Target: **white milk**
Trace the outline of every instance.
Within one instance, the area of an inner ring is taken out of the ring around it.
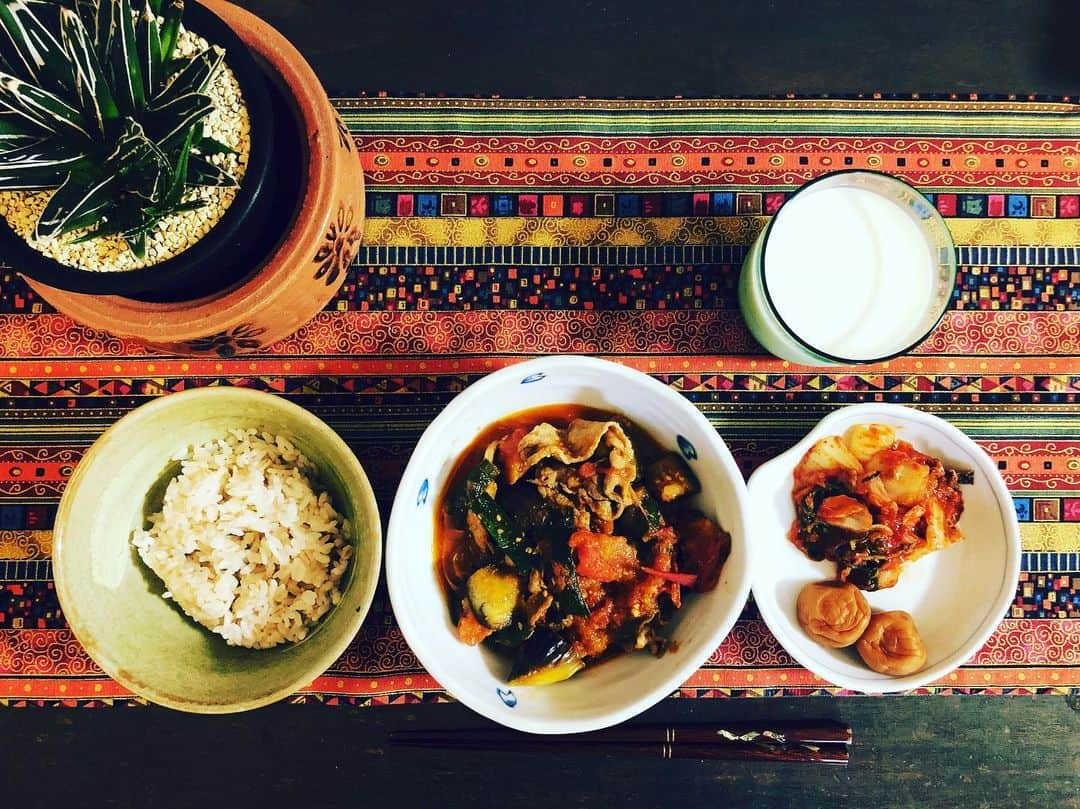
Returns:
[[[774,306],[789,328],[809,345],[828,354],[854,360],[875,359],[901,351],[922,335],[933,299],[936,264],[932,246],[913,211],[883,196],[857,187],[834,187],[796,196],[783,207],[769,235],[764,258],[765,280]]]

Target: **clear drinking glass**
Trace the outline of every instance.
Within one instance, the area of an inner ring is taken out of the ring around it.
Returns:
[[[789,198],[754,242],[744,262],[739,283],[739,304],[754,337],[773,355],[806,365],[860,364],[883,361],[910,351],[930,335],[949,306],[956,275],[955,243],[942,217],[921,193],[900,180],[882,173],[852,170],[832,173],[807,183]]]

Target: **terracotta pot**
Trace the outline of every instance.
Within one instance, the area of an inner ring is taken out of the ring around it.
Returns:
[[[325,306],[343,282],[346,270],[358,251],[364,216],[363,174],[354,145],[316,76],[299,52],[277,31],[250,12],[223,0],[200,0],[224,19],[260,60],[294,113],[304,153],[300,194],[291,223],[287,224],[279,242],[259,269],[238,285],[196,300],[155,304],[116,296],[94,296],[61,290],[27,279],[31,287],[58,310],[91,327],[138,340],[171,353],[231,355],[258,350],[295,331]]]

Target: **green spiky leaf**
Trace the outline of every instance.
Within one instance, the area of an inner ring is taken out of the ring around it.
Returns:
[[[160,34],[156,15],[149,1],[147,0],[138,20],[135,31],[139,61],[147,97],[153,96],[164,77],[164,65],[162,57]]]
[[[90,161],[89,156],[84,152],[70,151],[67,145],[48,139],[33,139],[29,142],[9,148],[0,147],[0,168],[10,172],[48,167],[56,172],[69,172]]]
[[[118,18],[109,53],[109,61],[116,87],[116,100],[121,113],[128,115],[137,115],[146,107],[146,97],[142,71],[139,58],[131,0],[117,0],[116,14]]]
[[[56,90],[72,86],[67,69],[67,61],[60,43],[46,25],[42,23],[27,3],[22,0],[3,0],[0,4],[0,53],[13,76],[46,89]]]
[[[204,91],[222,64],[225,54],[220,48],[210,47],[192,57],[172,72],[164,87],[151,102],[151,106],[160,106],[188,93],[199,93]]]
[[[128,244],[133,253],[140,259],[146,258],[147,234],[147,230],[139,230],[136,234],[130,237],[125,237]]]
[[[97,218],[82,221],[80,226],[71,227],[73,231],[85,229],[84,233],[72,239],[72,243],[78,244],[109,236],[123,236],[127,233],[133,233],[141,226],[135,226],[122,215]]]
[[[188,171],[188,161],[196,133],[201,126],[197,124],[189,130],[174,162],[168,190],[165,195],[165,205],[170,206],[178,204],[182,198],[187,181]]]
[[[177,43],[184,10],[184,0],[163,0],[161,14],[163,20],[161,31],[162,59],[166,65],[171,60]]]
[[[52,239],[75,229],[76,220],[99,216],[111,206],[120,178],[118,174],[103,176],[96,174],[92,176],[80,174],[69,174],[66,180],[57,190],[50,200],[38,221],[35,233],[36,238]]]
[[[84,115],[96,129],[97,137],[104,137],[106,121],[117,119],[119,113],[98,59],[93,43],[80,16],[65,8],[61,13],[61,38],[72,65],[76,83],[76,89]]]
[[[196,140],[197,144],[196,151],[207,158],[215,155],[233,155],[238,154],[236,150],[221,141],[209,136],[202,136]]]
[[[170,167],[168,159],[154,146],[152,151],[145,156],[135,165],[122,172],[125,178],[126,193],[137,200],[140,208],[146,210],[162,203],[169,185]]]
[[[124,178],[125,191],[127,195],[143,200],[139,207],[161,203],[168,186],[170,165],[167,156],[147,134],[139,123],[131,119],[126,119],[126,132],[117,149],[106,161],[105,170],[118,172]]]
[[[22,117],[0,110],[0,137],[16,135],[30,135],[35,131],[40,134],[40,130],[37,126],[28,125]]]
[[[83,22],[84,26],[92,41],[96,42],[98,20],[99,4],[97,0],[75,0],[75,10],[79,15]]]
[[[152,219],[141,227],[148,232],[162,219],[168,217],[181,213],[200,209],[206,206],[206,201],[202,199],[197,198],[192,200],[182,201],[178,201],[174,204],[166,205],[155,208],[151,211]]]
[[[206,205],[205,201],[198,199],[179,203],[175,205],[153,209],[145,222],[133,228],[125,227],[121,224],[106,222],[73,240],[74,243],[81,243],[105,236],[112,236],[119,235],[126,239],[133,238],[141,232],[147,235],[153,230],[162,219],[181,213],[200,209]]]
[[[189,184],[205,186],[234,187],[238,184],[224,169],[213,163],[201,154],[192,153],[188,160],[187,180]]]
[[[22,120],[23,125],[33,127],[30,131],[39,131],[87,140],[91,140],[89,132],[83,123],[80,111],[68,104],[52,93],[30,84],[10,75],[0,74],[0,109]]]
[[[68,224],[68,228],[69,232],[84,230],[91,227],[98,226],[106,221],[107,217],[100,212],[92,212],[79,217],[73,218]]]
[[[96,24],[94,29],[95,43],[99,61],[103,66],[111,65],[110,57],[113,47],[113,42],[117,35],[119,24],[118,9],[117,4],[108,0],[97,0]]]
[[[125,127],[123,135],[119,139],[113,152],[108,155],[105,162],[105,167],[122,171],[131,166],[137,164],[157,151],[153,140],[149,137],[141,124],[132,118],[128,118],[124,120]]]
[[[4,73],[10,75],[15,75],[19,72],[6,59],[2,51],[0,51],[0,73]]]
[[[37,191],[55,189],[63,183],[68,176],[68,172],[64,171],[58,172],[47,166],[41,166],[34,168],[20,168],[13,170],[8,170],[0,166],[0,190]]]
[[[33,145],[39,143],[44,139],[35,135],[31,135],[15,132],[8,133],[0,132],[0,153]]]
[[[213,103],[209,97],[200,93],[189,93],[176,98],[161,106],[149,109],[143,116],[149,134],[162,150],[168,152],[182,144],[189,129],[213,110]]]
[[[106,159],[97,172],[72,172],[48,202],[37,224],[36,237],[45,239],[56,238],[77,228],[73,222],[105,211],[115,203],[118,191],[123,187],[121,181],[131,176],[148,161],[155,161],[158,150],[139,124],[129,119],[124,134],[118,141],[115,149]]]

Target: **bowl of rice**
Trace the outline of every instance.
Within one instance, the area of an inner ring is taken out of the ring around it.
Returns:
[[[312,683],[341,655],[360,627],[373,598],[381,562],[381,528],[376,502],[365,472],[348,446],[332,429],[305,409],[273,395],[241,388],[203,388],[165,396],[135,410],[110,427],[86,453],[67,486],[59,506],[54,531],[54,570],[59,601],[72,631],[101,669],[134,693],[166,707],[201,713],[224,713],[252,709],[281,699]]]

